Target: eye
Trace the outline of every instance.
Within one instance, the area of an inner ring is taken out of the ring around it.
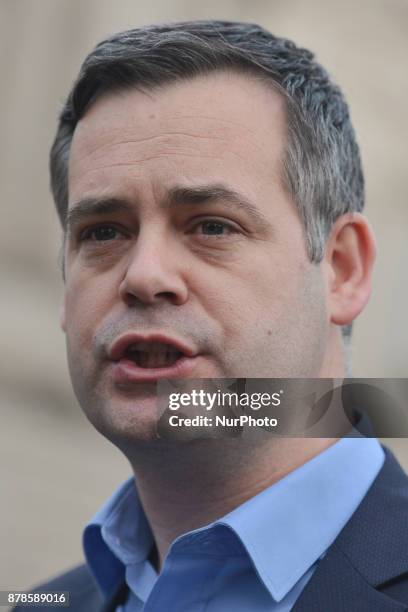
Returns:
[[[119,235],[123,235],[115,226],[109,225],[100,225],[98,226],[94,226],[87,229],[82,233],[80,237],[80,241],[91,241],[98,242],[115,240]]]
[[[225,236],[238,231],[238,229],[230,223],[225,222],[217,219],[208,219],[201,221],[195,225],[194,230],[197,230],[197,228],[201,228],[201,231],[197,233],[203,236]]]

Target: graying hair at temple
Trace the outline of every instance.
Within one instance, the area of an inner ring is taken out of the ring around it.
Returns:
[[[364,181],[359,151],[346,102],[338,86],[333,83],[328,74],[314,59],[314,55],[308,50],[298,47],[291,41],[277,37],[256,24],[217,21],[193,21],[137,28],[116,34],[98,44],[85,60],[60,114],[59,123],[50,158],[51,186],[59,217],[64,230],[68,201],[68,165],[71,140],[77,123],[95,101],[107,93],[136,87],[148,89],[210,73],[217,70],[233,70],[251,74],[268,84],[284,97],[286,103],[288,140],[282,171],[284,182],[296,205],[303,223],[308,254],[311,261],[317,263],[322,260],[326,241],[333,224],[339,216],[348,212],[361,211],[364,205]],[[350,337],[351,325],[342,328],[344,338]]]

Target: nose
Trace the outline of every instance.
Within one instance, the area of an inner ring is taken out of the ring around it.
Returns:
[[[138,303],[150,305],[166,300],[176,305],[182,305],[188,298],[188,289],[181,270],[182,258],[178,252],[177,245],[172,245],[162,236],[140,236],[129,254],[124,275],[119,287],[119,293],[122,300],[130,307]]]

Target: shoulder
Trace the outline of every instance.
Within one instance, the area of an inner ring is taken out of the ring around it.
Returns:
[[[293,608],[297,612],[309,612],[309,610],[330,610],[330,612],[358,611],[377,612],[408,612],[408,531],[406,527],[408,516],[408,478],[390,451],[385,448],[385,462],[359,506],[317,566],[316,570]]]
[[[329,609],[333,612],[339,612],[345,610],[365,610],[387,612],[401,612],[408,609],[408,531],[406,527],[408,522],[408,478],[391,452],[385,448],[385,461],[380,471],[363,500],[319,564],[295,609],[300,612],[305,612],[318,602],[321,609]]]
[[[56,591],[65,591],[69,592],[69,599],[70,603],[68,609],[72,609],[78,612],[90,612],[99,610],[103,602],[103,599],[93,578],[88,568],[85,564],[81,564],[70,569],[28,590],[32,592],[40,593]],[[34,609],[38,611],[43,610],[49,612],[61,612],[61,607],[62,606],[37,606]],[[13,608],[13,612],[23,612],[32,606],[18,606]]]

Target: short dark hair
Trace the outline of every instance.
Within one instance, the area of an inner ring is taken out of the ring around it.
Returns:
[[[68,204],[68,166],[70,147],[76,124],[96,100],[107,93],[136,87],[148,89],[220,70],[234,70],[248,73],[260,78],[280,92],[286,101],[288,141],[283,166],[283,176],[285,184],[297,207],[303,223],[309,258],[313,262],[321,261],[328,235],[334,222],[340,215],[353,211],[362,211],[364,204],[364,182],[359,151],[346,102],[342,93],[310,51],[296,46],[293,42],[273,35],[265,29],[255,24],[220,21],[193,21],[158,25],[129,30],[114,35],[98,44],[85,60],[60,114],[58,127],[50,157],[51,186],[61,224],[64,228]],[[349,325],[342,329],[346,334],[351,330]]]

